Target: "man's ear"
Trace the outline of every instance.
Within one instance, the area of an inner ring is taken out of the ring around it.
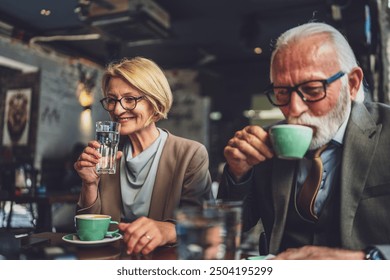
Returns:
[[[356,67],[352,69],[352,70],[348,75],[348,80],[349,90],[351,97],[352,100],[355,100],[357,96],[357,94],[363,80],[363,72],[361,68],[360,67]]]

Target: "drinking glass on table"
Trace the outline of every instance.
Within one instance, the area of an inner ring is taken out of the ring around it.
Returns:
[[[211,200],[205,201],[203,205],[204,209],[212,209],[216,210],[221,213],[226,228],[225,243],[226,248],[225,259],[238,259],[240,254],[240,250],[242,229],[242,201],[228,200],[219,199],[215,200]]]
[[[178,239],[178,257],[182,260],[213,260],[224,259],[225,255],[225,240],[226,230],[223,217],[220,212],[215,209],[203,209],[200,207],[186,207],[176,210],[176,228]]]
[[[102,156],[99,161],[96,167],[96,172],[99,174],[115,174],[116,170],[116,161],[118,146],[120,135],[119,136],[120,128],[120,123],[112,121],[97,121],[96,124],[96,139],[101,145],[98,151]]]

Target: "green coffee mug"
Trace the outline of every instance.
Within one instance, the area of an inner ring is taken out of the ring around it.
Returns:
[[[78,237],[82,241],[93,241],[102,240],[107,235],[111,235],[117,233],[119,229],[112,231],[108,231],[110,224],[114,224],[118,225],[118,221],[111,221],[111,216],[107,215],[97,214],[83,214],[75,216],[75,225]]]
[[[270,128],[269,133],[272,145],[277,156],[282,159],[299,159],[303,158],[309,147],[311,142],[313,132],[312,128],[305,126],[301,125],[285,124],[279,124],[281,125],[276,125]]]

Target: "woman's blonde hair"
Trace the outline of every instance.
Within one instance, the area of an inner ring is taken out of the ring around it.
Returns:
[[[169,111],[172,105],[173,99],[172,93],[166,77],[163,72],[157,64],[151,60],[141,57],[135,57],[133,58],[125,58],[118,62],[112,62],[107,66],[102,78],[102,89],[105,96],[107,95],[107,89],[109,82],[112,77],[120,77],[129,83],[143,94],[153,107],[154,113],[147,122],[146,125],[150,124],[153,121],[157,122],[162,119],[166,119]]]

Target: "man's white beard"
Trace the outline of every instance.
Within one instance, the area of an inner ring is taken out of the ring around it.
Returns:
[[[351,108],[351,101],[349,92],[348,88],[348,84],[343,85],[338,99],[337,104],[329,113],[323,116],[317,117],[310,116],[307,112],[303,114],[298,118],[292,117],[288,117],[286,121],[290,124],[295,124],[306,125],[311,126],[316,128],[316,131],[311,142],[309,149],[313,150],[318,148],[329,142],[334,137],[337,132],[339,128],[349,115]]]

